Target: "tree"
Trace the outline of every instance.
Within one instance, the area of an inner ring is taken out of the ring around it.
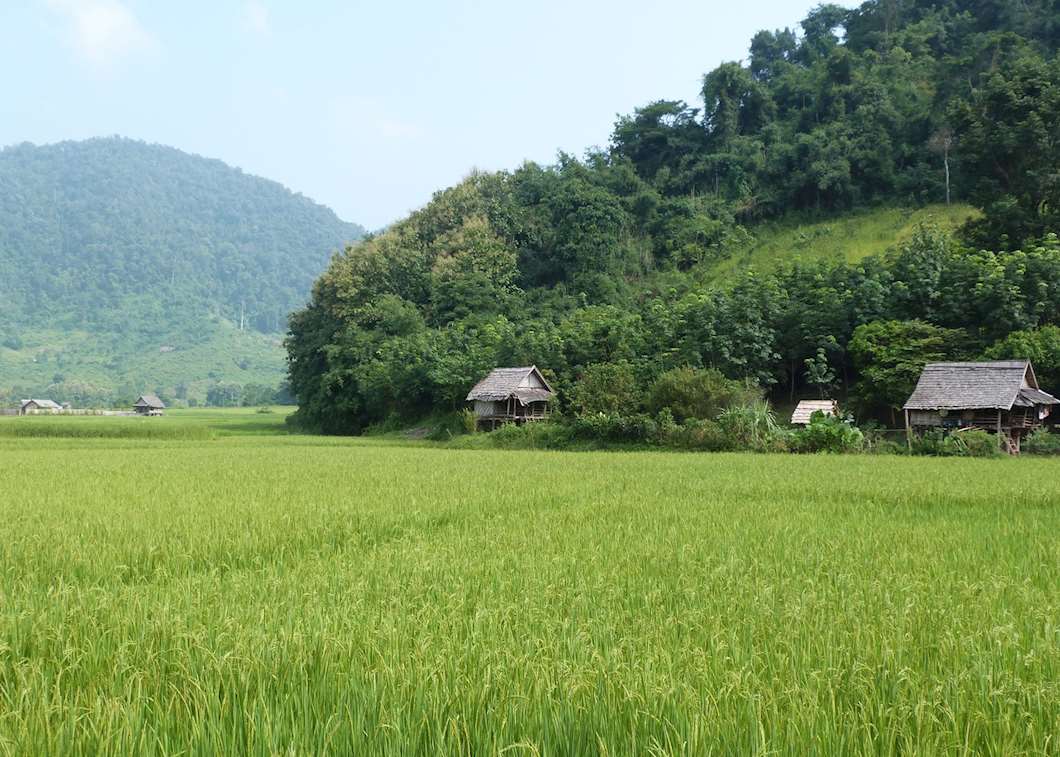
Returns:
[[[571,393],[570,402],[573,409],[577,414],[583,416],[599,414],[631,414],[639,411],[641,403],[641,391],[631,365],[626,362],[592,364],[585,369]]]
[[[1018,359],[1032,362],[1039,384],[1045,391],[1055,394],[1060,392],[1060,327],[1053,325],[1036,329],[1013,332],[987,349],[984,354],[985,358],[991,360]]]
[[[1060,228],[1060,180],[1055,167],[1060,164],[1060,59],[1047,62],[1037,55],[1027,54],[1012,60],[1004,60],[999,68],[985,75],[970,96],[955,101],[950,110],[950,118],[959,137],[958,150],[963,172],[970,181],[970,198],[984,210],[985,217],[975,225],[977,242],[987,247],[1012,249],[1025,241],[1042,237],[1046,232]]]
[[[811,385],[817,387],[820,398],[824,400],[835,384],[836,376],[829,363],[825,347],[818,347],[817,351],[815,356],[804,360],[807,382]]]
[[[951,205],[951,186],[950,153],[953,147],[955,139],[952,129],[944,126],[935,132],[932,136],[929,142],[929,146],[933,152],[942,155],[944,167],[945,187],[945,197],[947,206]]]
[[[260,384],[251,383],[244,386],[242,392],[240,403],[243,407],[251,407],[268,405],[273,403],[276,393],[274,388]]]
[[[466,218],[461,226],[441,236],[432,246],[435,258],[432,268],[431,295],[435,322],[444,322],[465,317],[472,314],[486,314],[505,310],[507,300],[514,291],[514,282],[518,272],[516,253],[493,230],[488,220],[482,214]]]
[[[208,405],[216,407],[234,407],[239,405],[242,394],[242,386],[232,383],[223,383],[214,385],[208,389],[206,400]]]
[[[723,64],[706,75],[703,83],[702,94],[706,109],[705,118],[714,146],[725,146],[735,137],[756,131],[766,124],[773,116],[773,105],[767,89],[754,79],[751,72],[737,62]]]
[[[601,272],[614,274],[621,271],[623,260],[623,244],[630,218],[618,198],[602,187],[596,186],[578,176],[564,180],[548,201],[554,221],[553,256],[565,278],[572,278],[579,274]]]
[[[878,321],[860,326],[854,331],[849,350],[860,376],[853,395],[863,412],[881,407],[889,410],[892,425],[896,423],[896,413],[909,397],[926,363],[953,358],[958,355],[964,334],[958,330],[942,328],[925,321]]]
[[[688,366],[670,370],[660,375],[652,385],[649,392],[648,407],[653,414],[668,410],[676,422],[681,423],[689,419],[714,420],[726,408],[737,405],[749,404],[760,397],[760,390],[741,382],[728,379],[719,371],[712,369],[695,369]]]
[[[702,149],[705,133],[698,121],[699,110],[688,106],[685,102],[660,100],[636,109],[633,115],[620,118],[614,127],[611,142],[613,152],[630,160],[640,176],[652,182],[664,166],[672,166],[689,154]]]
[[[780,73],[785,64],[789,64],[794,61],[798,47],[798,38],[795,32],[788,28],[774,32],[760,31],[753,37],[750,47],[750,72],[759,81],[767,80]]]

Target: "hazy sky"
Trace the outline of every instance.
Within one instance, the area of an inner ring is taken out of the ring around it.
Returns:
[[[281,183],[333,208],[343,218],[375,229],[426,203],[433,191],[458,181],[472,169],[513,168],[525,159],[552,162],[558,149],[579,155],[592,145],[605,145],[616,116],[658,98],[697,100],[701,75],[720,62],[744,58],[751,35],[759,29],[793,26],[818,2],[807,0],[719,2],[712,0],[536,0],[532,2],[303,0],[0,0],[0,145],[118,134],[214,157]]]

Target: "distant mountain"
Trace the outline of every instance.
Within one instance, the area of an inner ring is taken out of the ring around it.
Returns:
[[[219,383],[279,383],[283,376],[283,355],[278,343],[289,313],[305,303],[312,283],[334,251],[365,233],[361,227],[341,221],[332,211],[274,182],[246,174],[219,161],[121,137],[37,146],[26,144],[0,150],[0,396],[27,389],[91,398],[142,387],[171,395],[204,396],[208,385]]]

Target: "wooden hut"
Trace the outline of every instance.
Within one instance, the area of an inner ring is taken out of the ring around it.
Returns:
[[[45,399],[26,399],[21,401],[19,411],[20,415],[47,413],[59,413],[63,409],[61,405],[51,400]]]
[[[140,396],[133,407],[133,411],[139,415],[156,416],[162,416],[165,408],[164,403],[154,394],[146,394]]]
[[[904,406],[907,434],[911,442],[913,433],[937,428],[958,432],[970,429],[979,429],[998,434],[1000,445],[1012,454],[1018,454],[1022,437],[1044,424],[1059,400],[1039,388],[1032,366],[1029,361],[1009,361],[954,363],[933,363],[925,366],[914,391]]]
[[[833,400],[801,400],[798,404],[793,413],[791,419],[791,425],[805,426],[809,425],[814,412],[821,412],[826,415],[839,416],[839,410],[837,401]]]
[[[536,366],[515,368],[495,368],[470,391],[465,400],[473,404],[477,427],[493,429],[505,423],[524,423],[546,419],[549,415],[549,404],[556,394]]]

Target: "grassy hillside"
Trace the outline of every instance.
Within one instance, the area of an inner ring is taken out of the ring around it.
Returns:
[[[277,384],[282,378],[283,361],[278,342],[290,312],[305,303],[311,284],[335,251],[364,232],[359,226],[343,222],[332,211],[271,181],[250,175],[222,163],[157,145],[116,138],[42,146],[21,145],[0,150],[0,348],[0,395],[22,387],[68,399],[77,387],[91,386],[113,395],[122,385],[167,389],[213,381],[246,383],[251,380]]]
[[[852,263],[874,254],[879,254],[910,238],[920,224],[931,224],[948,231],[956,230],[968,220],[980,214],[969,205],[955,204],[951,206],[932,205],[916,209],[893,207],[859,211],[822,220],[805,220],[793,217],[760,224],[751,229],[753,241],[731,253],[729,257],[705,267],[708,279],[730,280],[739,272],[751,269],[761,272],[769,272],[786,263],[841,262]]]
[[[105,403],[112,397],[128,398],[152,390],[172,402],[204,402],[209,388],[216,384],[257,384],[274,387],[283,380],[285,365],[282,337],[249,331],[241,332],[232,324],[222,319],[207,322],[201,332],[193,337],[170,333],[151,338],[136,338],[82,331],[35,331],[28,334],[21,349],[14,350],[0,346],[0,389],[6,389],[10,399],[39,394],[85,405]]]
[[[1050,460],[995,461],[876,457],[474,452],[321,437],[201,432],[220,420],[277,416],[202,415],[153,419],[0,419],[0,597],[0,751],[34,754],[755,754],[1050,754],[1060,727],[1060,648],[1056,643],[1056,609],[1060,601],[1060,485]],[[134,422],[129,438],[6,438],[3,429],[58,422],[56,428],[98,429],[108,420]],[[546,474],[549,486],[527,486]]]

